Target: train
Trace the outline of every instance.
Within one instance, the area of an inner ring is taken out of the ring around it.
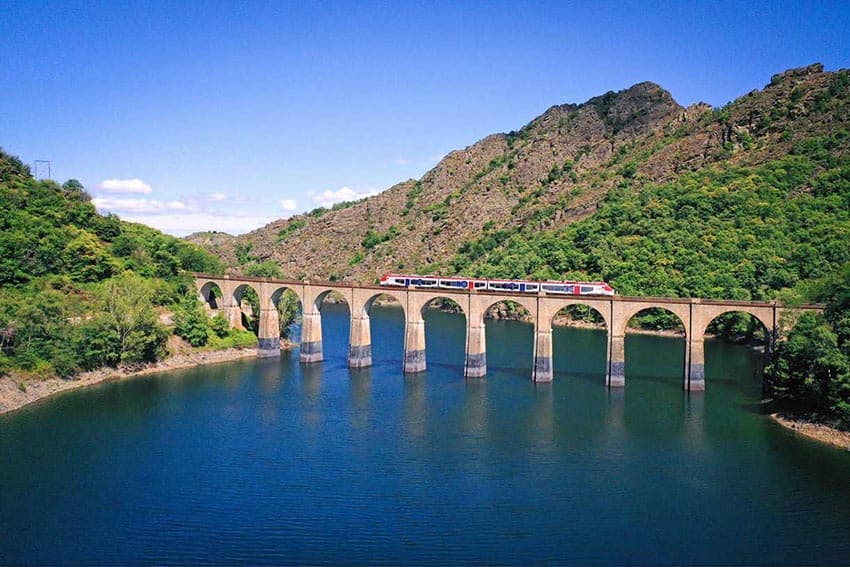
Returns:
[[[380,286],[389,286],[411,288],[428,288],[475,291],[491,291],[529,293],[540,293],[570,295],[615,295],[615,290],[605,282],[551,281],[538,281],[499,279],[484,279],[459,277],[426,276],[403,274],[385,274],[380,279]]]

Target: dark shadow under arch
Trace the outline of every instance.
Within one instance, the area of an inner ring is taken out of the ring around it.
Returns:
[[[234,288],[233,293],[233,301],[239,308],[242,320],[242,326],[257,335],[259,328],[260,306],[260,299],[256,290],[249,284],[243,283]]]
[[[199,296],[207,308],[213,312],[217,312],[224,307],[224,298],[223,293],[220,287],[217,283],[211,281],[205,283],[201,288],[199,292]]]

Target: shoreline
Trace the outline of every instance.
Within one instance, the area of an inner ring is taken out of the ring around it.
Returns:
[[[0,415],[9,414],[63,392],[84,388],[107,382],[128,379],[160,372],[165,372],[204,365],[221,363],[256,356],[256,348],[231,348],[222,350],[180,352],[161,361],[137,369],[115,368],[103,368],[81,373],[70,379],[50,378],[39,380],[24,380],[10,376],[0,377]]]
[[[850,451],[850,432],[842,431],[832,427],[803,419],[795,418],[776,412],[769,415],[770,418],[783,427],[801,436],[848,451]]]

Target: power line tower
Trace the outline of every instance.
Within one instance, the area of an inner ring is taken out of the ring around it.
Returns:
[[[36,179],[42,178],[42,179],[46,178],[43,175],[39,177],[39,170],[43,172],[46,168],[47,174],[46,179],[52,179],[51,170],[51,162],[48,160],[34,160],[33,174]]]

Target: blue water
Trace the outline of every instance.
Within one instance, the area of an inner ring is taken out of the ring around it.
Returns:
[[[399,309],[373,309],[373,368],[355,371],[346,368],[348,310],[337,304],[323,308],[325,363],[301,367],[294,351],[277,360],[248,360],[145,377],[65,394],[0,419],[0,564],[715,564],[850,564],[850,454],[797,437],[759,413],[758,353],[708,340],[706,393],[689,395],[681,390],[682,342],[675,338],[627,336],[626,388],[614,392],[603,387],[605,332],[557,328],[554,338],[556,381],[543,385],[531,383],[532,327],[517,322],[487,322],[488,376],[483,380],[463,380],[464,317],[432,311],[426,319],[429,371],[417,376],[401,375],[403,318]]]

